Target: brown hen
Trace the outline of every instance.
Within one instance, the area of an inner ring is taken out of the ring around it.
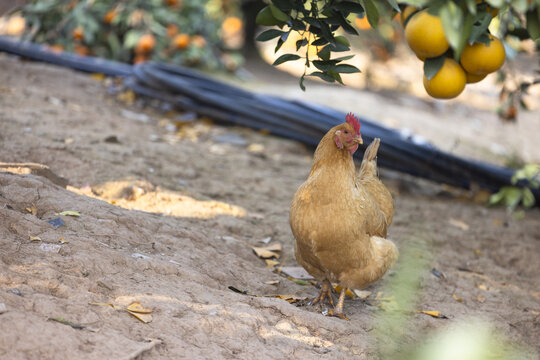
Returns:
[[[315,152],[312,168],[307,180],[298,188],[293,200],[290,213],[290,224],[295,240],[295,253],[297,261],[313,276],[322,282],[320,295],[312,301],[312,304],[327,300],[334,306],[332,295],[332,283],[339,283],[342,288],[337,305],[328,313],[345,319],[343,312],[343,303],[347,289],[361,289],[381,278],[397,259],[398,251],[394,243],[386,239],[387,229],[391,222],[394,214],[394,206],[391,194],[378,178],[376,160],[380,139],[375,139],[366,150],[358,175],[355,174],[355,166],[352,156],[362,142],[359,120],[349,113],[345,123],[333,127],[321,140]]]

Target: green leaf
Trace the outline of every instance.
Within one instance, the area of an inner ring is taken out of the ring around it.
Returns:
[[[340,44],[344,45],[348,47],[350,47],[350,43],[348,39],[345,37],[340,35],[335,37],[335,41]]]
[[[308,44],[308,40],[304,38],[304,39],[297,40],[296,43],[296,49],[297,51],[302,47],[307,45]]]
[[[288,61],[292,61],[300,59],[300,56],[295,54],[283,54],[277,59],[276,59],[272,65],[276,66],[286,62]]]
[[[300,77],[299,81],[299,85],[302,90],[303,91],[307,90],[306,89],[304,84],[305,74],[304,74]]]
[[[357,30],[348,22],[348,20],[342,17],[338,17],[338,19],[340,22],[340,24],[346,32],[350,34],[357,35],[359,34]]]
[[[335,67],[335,71],[336,71],[339,73],[357,73],[361,72],[359,69],[352,65],[346,64],[340,64]]]
[[[459,62],[462,53],[466,45],[472,31],[473,21],[473,16],[467,13],[465,17],[464,23],[462,29],[460,33],[458,44],[454,51],[454,59]]]
[[[476,42],[481,35],[486,33],[490,23],[492,19],[492,15],[489,13],[482,13],[475,17],[474,22],[475,23],[472,27],[470,36],[467,42],[471,45]]]
[[[276,29],[270,29],[268,30],[267,30],[258,35],[256,38],[257,41],[267,41],[283,35],[281,34],[287,33]]]
[[[391,5],[393,9],[397,11],[399,14],[401,11],[396,1],[394,0],[387,0],[387,2]]]
[[[142,36],[142,32],[139,30],[129,30],[126,34],[124,38],[124,47],[129,49],[135,47],[140,37]]]
[[[335,43],[336,39],[335,39],[333,34],[328,25],[323,21],[321,21],[320,24],[321,33],[324,39],[331,43]]]
[[[441,55],[441,56],[433,58],[427,58],[424,62],[424,74],[428,80],[431,80],[439,71],[442,67],[444,63],[445,59],[445,55]]]
[[[256,23],[260,25],[268,26],[281,25],[283,24],[283,21],[281,21],[275,18],[269,6],[265,6],[261,11],[260,10],[256,17]]]
[[[280,38],[282,37],[280,37],[277,42],[276,46],[274,50],[274,53],[278,53],[277,52],[281,47],[284,43],[284,41]]]
[[[330,58],[331,52],[328,44],[327,46],[326,46],[320,50],[319,50],[317,54],[319,58],[320,58],[323,60],[329,60]]]
[[[377,8],[373,2],[372,0],[360,0],[364,7],[366,11],[366,15],[371,26],[374,30],[377,27],[379,19],[379,13]]]
[[[335,81],[334,78],[326,73],[318,71],[310,74],[307,76],[314,76],[319,78],[327,82],[333,82]]]
[[[529,188],[523,188],[523,196],[522,200],[523,204],[526,208],[530,208],[534,206],[536,201],[534,195]]]
[[[289,20],[289,16],[273,4],[270,4],[269,6],[272,14],[274,18],[278,20],[283,22],[287,22]]]
[[[272,2],[275,6],[284,11],[289,11],[294,8],[290,1],[286,0],[272,0]]]
[[[540,39],[540,5],[539,7],[531,9],[526,13],[526,28],[529,34],[534,41]]]
[[[351,13],[362,14],[364,13],[364,9],[359,3],[350,1],[342,1],[332,6],[332,8],[341,12],[346,12]]]
[[[509,188],[505,197],[505,201],[506,205],[510,211],[513,211],[521,201],[523,196],[523,189],[515,187],[509,187]]]
[[[320,38],[316,39],[316,40],[312,42],[312,45],[316,46],[320,46],[325,45],[329,43],[329,41],[324,38]]]
[[[355,56],[353,55],[349,55],[347,56],[339,57],[331,60],[335,61],[337,63],[343,61],[351,59]]]
[[[333,70],[330,70],[326,73],[330,76],[336,81],[344,85],[344,84],[339,73],[338,72]]]
[[[461,38],[461,34],[464,21],[463,11],[452,1],[447,1],[444,6],[440,10],[439,15],[442,23],[445,35],[450,45],[454,49],[458,49],[460,45]]]
[[[466,4],[468,12],[474,15],[478,14],[477,13],[477,7],[476,0],[466,0]]]
[[[322,71],[325,72],[332,70],[334,70],[336,66],[336,62],[332,60],[322,60],[324,61],[319,60],[316,60],[312,61],[313,64],[317,69]]]
[[[496,193],[491,195],[488,201],[488,205],[496,205],[502,203],[506,195],[508,190],[510,187],[507,186],[502,188]]]

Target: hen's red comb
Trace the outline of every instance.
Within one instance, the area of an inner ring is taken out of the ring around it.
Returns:
[[[346,116],[346,122],[350,124],[354,129],[355,132],[359,137],[360,133],[360,129],[361,125],[357,117],[352,113],[348,113]]]

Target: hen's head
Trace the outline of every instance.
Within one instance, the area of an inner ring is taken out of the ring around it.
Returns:
[[[360,123],[358,119],[352,113],[346,114],[346,122],[342,124],[335,128],[334,135],[334,139],[336,146],[340,149],[347,149],[352,155],[358,148],[359,144],[363,143],[360,132]]]

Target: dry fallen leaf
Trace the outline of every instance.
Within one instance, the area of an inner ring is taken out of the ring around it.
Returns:
[[[462,301],[463,303],[463,299],[459,297],[458,297],[454,292],[453,297],[456,301],[461,303]]]
[[[371,291],[361,290],[356,290],[355,288],[354,292],[357,297],[361,299],[365,299],[371,295],[372,293]]]
[[[253,143],[249,145],[247,149],[248,152],[257,153],[262,153],[266,150],[265,149],[264,145],[256,143]]]
[[[265,284],[270,285],[275,285],[279,284],[279,280],[273,280],[271,281],[266,281]]]
[[[35,237],[33,236],[29,236],[30,241],[41,241],[41,239],[39,237],[35,236]]]
[[[285,300],[290,303],[293,303],[304,300],[304,301],[308,300],[308,298],[304,298],[298,297],[294,295],[275,295],[274,297]]]
[[[437,318],[442,318],[446,319],[447,317],[444,315],[439,312],[441,311],[430,311],[422,310],[418,312]]]
[[[111,303],[104,303],[92,302],[88,305],[105,306],[110,306],[116,310],[124,310],[141,321],[145,323],[151,322],[153,318],[150,314],[153,310],[144,308],[139,302],[135,302],[131,304],[126,308],[116,306]]]
[[[477,284],[476,287],[481,290],[487,291],[488,289],[487,285],[482,283],[481,284]]]
[[[310,280],[314,278],[302,267],[296,266],[287,266],[281,268],[281,271],[285,274],[293,278],[305,280]]]
[[[152,315],[148,314],[135,312],[127,310],[129,311],[126,311],[136,318],[144,323],[148,323],[152,321],[153,320]]]
[[[478,249],[475,249],[474,251],[477,256],[481,256],[482,255],[482,251]]]
[[[466,231],[469,230],[469,225],[463,221],[452,218],[451,217],[448,221],[450,224],[461,229],[462,230]]]
[[[153,310],[144,308],[140,302],[134,302],[127,307],[127,310],[131,312],[142,313],[151,313],[152,311]]]
[[[276,258],[278,259],[281,255],[277,252],[282,250],[281,244],[277,243],[266,247],[252,247],[252,248],[256,255],[263,259]]]
[[[279,261],[268,259],[266,259],[265,262],[266,262],[267,268],[273,268],[273,267],[278,265],[280,264]]]
[[[36,214],[37,216],[37,209],[35,205],[36,204],[32,204],[32,206],[31,207],[27,207],[26,210],[28,212],[35,216]]]
[[[55,214],[56,216],[60,215],[69,216],[79,217],[81,216],[79,212],[75,211],[62,211],[64,212],[56,213]]]
[[[477,301],[481,303],[483,303],[487,300],[486,299],[483,295],[479,294],[477,297]]]
[[[111,303],[106,303],[94,302],[90,302],[89,305],[100,306],[109,306],[116,310],[121,310],[124,308],[120,307],[119,307]]]

